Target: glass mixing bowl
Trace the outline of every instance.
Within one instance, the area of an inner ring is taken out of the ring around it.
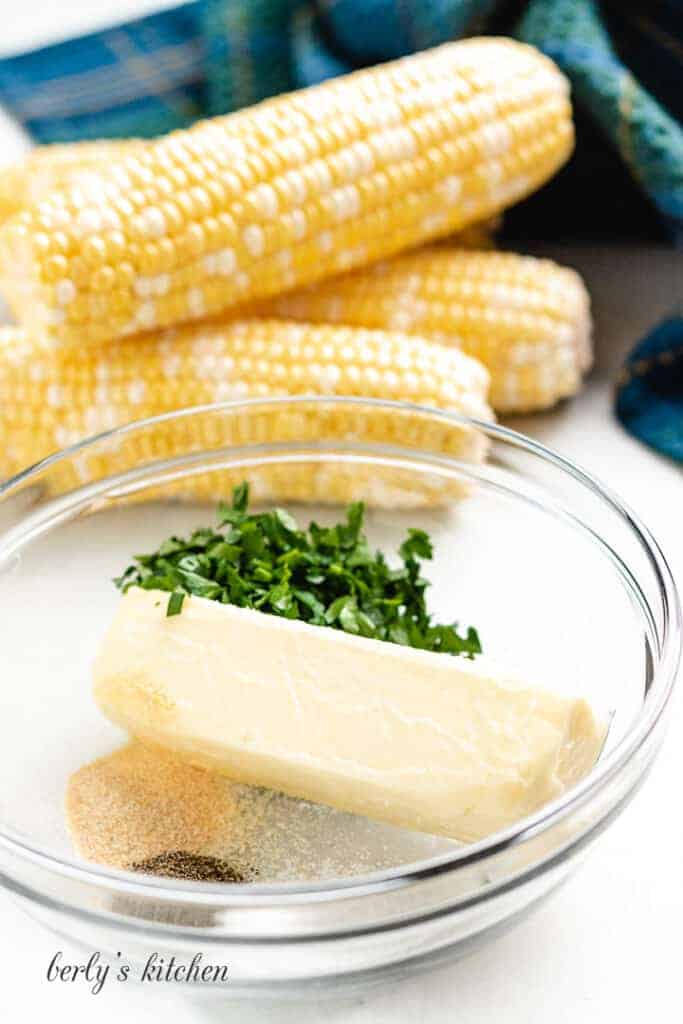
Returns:
[[[142,965],[153,952],[186,963],[200,950],[208,963],[229,965],[226,993],[316,994],[324,987],[346,988],[453,956],[521,917],[564,879],[639,786],[660,744],[680,650],[680,614],[672,576],[654,539],[618,499],[572,463],[514,432],[429,409],[364,400],[300,398],[238,402],[182,411],[114,430],[48,458],[0,487],[0,666],[0,880],[36,919],[85,948]],[[438,615],[477,626],[487,652],[522,677],[585,697],[612,717],[607,743],[594,770],[574,789],[504,832],[470,846],[402,830],[282,797],[274,798],[260,828],[265,867],[256,883],[227,885],[165,879],[90,864],[73,853],[62,809],[67,779],[76,768],[120,745],[124,737],[98,713],[91,695],[91,663],[119,596],[111,582],[136,551],[154,549],[163,538],[212,519],[213,500],[245,477],[258,495],[291,499],[299,518],[337,519],[334,502],[366,497],[370,541],[392,550],[410,524],[428,529],[435,544],[430,603]],[[455,458],[464,438],[490,447],[485,464]]]

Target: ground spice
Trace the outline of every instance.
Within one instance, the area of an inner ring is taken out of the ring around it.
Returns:
[[[68,824],[77,850],[86,859],[124,868],[174,850],[204,851],[234,813],[234,805],[230,785],[218,776],[180,761],[167,752],[132,742],[121,749],[78,770],[69,780],[66,802]]]
[[[406,831],[263,788],[236,783],[221,775],[190,765],[162,748],[147,747],[135,741],[77,770],[69,781],[67,795],[67,820],[77,852],[84,858],[111,866],[168,877],[210,881],[300,882],[364,874],[441,853],[453,847],[451,840]]]
[[[243,882],[247,880],[245,876],[224,860],[211,856],[199,854],[184,850],[166,852],[156,856],[130,865],[130,870],[143,873],[159,875],[164,877],[196,881],[219,882]]]

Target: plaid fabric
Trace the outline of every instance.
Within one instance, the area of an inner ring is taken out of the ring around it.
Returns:
[[[435,46],[446,41],[476,34],[485,24],[485,17],[498,6],[495,0],[379,0],[328,0],[318,5],[329,43],[320,38],[320,47],[340,56],[346,55],[348,65],[373,64],[383,60],[395,59],[413,52]]]
[[[216,115],[251,105],[270,96],[297,88],[292,56],[292,28],[294,15],[300,4],[292,0],[204,0],[199,18],[206,43],[207,114]]]
[[[192,3],[126,24],[80,37],[0,61],[0,100],[36,141],[41,143],[128,136],[149,137],[188,125],[204,114],[206,107],[205,55],[206,45],[201,23],[202,4]]]
[[[683,462],[683,309],[680,309],[653,330],[631,353],[623,369],[617,384],[616,411],[620,420],[636,437],[667,455]]]
[[[683,241],[683,128],[641,85],[619,58],[600,19],[595,0],[532,0],[519,27],[519,37],[543,50],[558,64],[571,80],[576,101],[589,111],[634,177]]]

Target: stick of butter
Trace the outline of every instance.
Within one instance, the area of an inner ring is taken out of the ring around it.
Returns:
[[[124,596],[95,663],[95,696],[106,715],[139,739],[171,749],[194,764],[223,772],[238,781],[259,785],[413,829],[442,834],[465,841],[478,839],[513,823],[562,792],[590,770],[600,751],[606,731],[583,699],[568,699],[496,676],[483,662],[418,650],[196,597],[186,597],[180,615],[166,617],[167,593],[131,588]]]

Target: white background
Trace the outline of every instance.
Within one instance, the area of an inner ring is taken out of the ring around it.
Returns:
[[[676,700],[669,737],[648,782],[620,820],[602,837],[585,866],[542,909],[508,934],[455,965],[389,985],[352,1001],[280,1005],[191,999],[168,989],[143,990],[111,985],[94,998],[81,982],[74,985],[48,984],[44,975],[51,956],[65,944],[36,925],[5,896],[0,894],[0,1019],[15,1022],[34,1019],[120,1024],[122,1019],[175,1022],[307,1024],[324,1019],[329,1024],[383,1024],[390,1021],[425,1024],[455,1020],[462,1024],[570,1024],[655,1021],[659,1024],[681,1021],[681,924],[683,913],[683,704]],[[596,322],[597,365],[581,397],[551,413],[511,423],[572,457],[616,489],[646,521],[662,545],[678,580],[683,581],[683,470],[640,445],[623,432],[612,416],[612,385],[624,352],[683,295],[683,258],[672,251],[600,247],[543,250],[583,271],[593,296]],[[105,23],[109,8],[102,3],[0,1],[3,53]],[[0,117],[0,163],[21,149],[20,136],[7,119]],[[116,17],[164,6],[153,1],[117,0]]]

